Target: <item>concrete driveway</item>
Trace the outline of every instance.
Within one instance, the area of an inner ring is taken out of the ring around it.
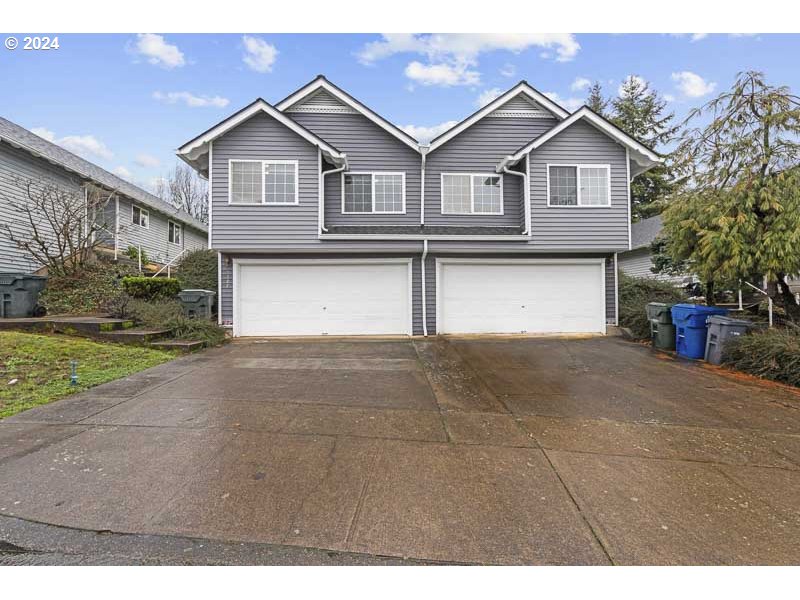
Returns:
[[[798,564],[800,553],[800,398],[792,391],[667,358],[617,338],[567,339],[484,338],[419,341],[249,341],[181,359],[0,422],[0,538],[9,547],[64,553],[64,527],[78,529],[90,562],[101,562],[85,535],[131,533],[148,539],[145,560],[181,538],[206,551],[197,562],[226,561],[222,548],[234,542],[262,550],[237,554],[230,562],[368,563],[401,559],[465,563],[555,564]]]

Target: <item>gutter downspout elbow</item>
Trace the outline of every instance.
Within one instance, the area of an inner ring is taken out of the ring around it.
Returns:
[[[328,230],[324,225],[324,212],[325,204],[324,206],[325,196],[325,178],[329,175],[343,172],[348,169],[349,166],[346,154],[342,154],[344,161],[342,166],[331,170],[322,172],[322,188],[320,197],[321,199],[321,206],[320,231],[327,234]]]
[[[421,257],[421,284],[422,306],[422,317],[423,333],[424,337],[428,337],[427,322],[427,311],[426,306],[427,302],[426,287],[426,267],[425,265],[428,252],[428,240],[423,238],[423,251]]]
[[[519,176],[523,178],[523,194],[524,210],[525,228],[521,235],[528,235],[529,231],[528,220],[529,203],[528,198],[528,180],[526,172],[520,172],[511,170],[504,161],[501,172],[510,175]]]

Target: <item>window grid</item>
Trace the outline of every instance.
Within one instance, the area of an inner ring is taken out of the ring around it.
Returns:
[[[149,228],[149,212],[133,204],[132,209],[132,223],[145,228]]]
[[[344,213],[372,213],[372,186],[371,175],[367,174],[344,174]]]
[[[472,177],[473,185],[473,211],[477,214],[499,214],[502,210],[502,194],[500,176],[476,176]]]
[[[295,204],[297,200],[296,164],[264,162],[265,191],[265,204]]]
[[[548,184],[549,188],[548,201],[548,206],[597,207],[610,207],[610,165],[548,165]]]
[[[403,204],[403,175],[399,174],[373,174],[374,196],[374,212],[379,213],[402,213],[404,209]]]
[[[168,225],[168,236],[169,242],[179,245],[181,244],[182,227],[175,223],[170,221]]]
[[[503,200],[502,179],[501,175],[459,174],[442,174],[442,214],[490,215],[503,215]]]
[[[262,165],[261,161],[233,161],[230,163],[231,189],[231,196],[230,200],[232,203],[255,204],[261,204],[263,195],[263,184]]]

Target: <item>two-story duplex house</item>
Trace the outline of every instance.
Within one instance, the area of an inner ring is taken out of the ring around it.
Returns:
[[[205,224],[157,197],[86,160],[10,121],[0,117],[0,223],[9,225],[17,239],[33,233],[26,214],[14,208],[30,202],[24,187],[29,182],[35,186],[53,186],[80,199],[91,193],[102,199],[102,211],[99,205],[93,210],[98,214],[86,215],[92,222],[99,250],[104,250],[116,258],[130,246],[140,248],[155,264],[165,264],[180,257],[186,251],[207,248],[208,233]],[[43,267],[5,236],[0,234],[0,271],[33,272]],[[40,231],[45,237],[49,231]]]
[[[425,146],[332,83],[320,76],[274,105],[259,99],[180,147],[178,155],[210,180],[210,246],[219,252],[221,302],[220,319],[238,336],[292,335],[603,332],[617,320],[616,255],[630,248],[630,179],[661,161],[658,155],[586,107],[571,114],[523,81]]]

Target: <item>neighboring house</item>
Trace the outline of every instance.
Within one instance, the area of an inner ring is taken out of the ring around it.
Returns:
[[[653,266],[652,258],[651,245],[662,229],[662,221],[660,215],[659,215],[633,223],[631,227],[631,250],[618,254],[618,267],[624,273],[633,277],[657,279],[663,281],[671,281],[677,284],[691,283],[693,279],[692,274],[678,275],[671,275],[660,273],[656,274],[651,270]]]
[[[586,107],[571,114],[523,81],[425,146],[342,90],[320,76],[273,106],[260,98],[180,147],[177,154],[211,182],[210,246],[219,252],[221,319],[238,336],[292,335],[603,332],[617,320],[616,254],[630,249],[630,179],[661,161],[658,155]]]
[[[166,264],[185,250],[207,248],[208,235],[206,226],[183,211],[175,208],[157,197],[15,124],[0,117],[0,221],[11,224],[17,236],[25,233],[30,229],[23,215],[13,209],[9,201],[19,203],[27,198],[20,184],[28,181],[49,183],[82,196],[87,192],[106,194],[107,200],[102,215],[96,215],[95,220],[104,228],[97,233],[110,254],[119,255],[130,246],[141,247],[153,263]],[[0,233],[0,271],[15,271],[32,272],[42,267]]]

